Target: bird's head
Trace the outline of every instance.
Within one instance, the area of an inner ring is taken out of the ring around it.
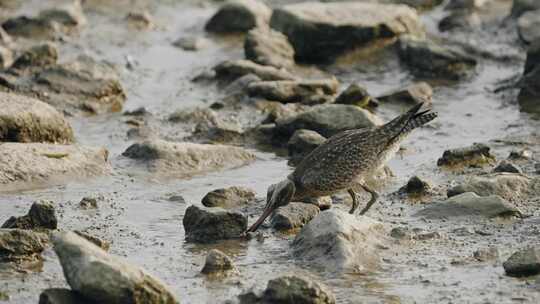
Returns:
[[[277,184],[273,184],[268,188],[267,195],[267,202],[263,213],[260,217],[246,232],[255,232],[258,228],[271,213],[278,208],[289,204],[294,195],[296,189],[294,184],[291,180],[287,179]]]

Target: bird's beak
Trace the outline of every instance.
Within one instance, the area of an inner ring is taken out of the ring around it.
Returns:
[[[253,232],[257,230],[258,228],[272,212],[276,209],[275,204],[274,204],[271,202],[268,203],[263,213],[259,218],[246,232]]]

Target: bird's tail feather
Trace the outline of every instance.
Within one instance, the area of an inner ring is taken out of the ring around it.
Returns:
[[[435,112],[430,112],[430,110],[426,110],[415,115],[408,121],[404,129],[404,132],[409,132],[416,128],[420,127],[436,118],[439,115]]]

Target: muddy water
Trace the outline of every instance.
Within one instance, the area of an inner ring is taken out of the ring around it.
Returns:
[[[411,216],[422,204],[395,199],[391,194],[411,176],[419,175],[432,181],[442,193],[446,186],[462,179],[462,175],[439,171],[435,162],[445,149],[498,139],[525,138],[535,143],[528,148],[538,151],[538,122],[520,111],[512,91],[497,95],[491,92],[498,82],[521,72],[524,54],[512,29],[500,28],[494,22],[482,30],[446,35],[439,34],[435,25],[446,13],[441,9],[435,9],[422,16],[431,36],[465,41],[496,53],[516,55],[517,60],[505,62],[482,59],[473,78],[457,83],[435,84],[433,108],[441,115],[432,126],[415,131],[404,144],[405,151],[388,164],[397,176],[381,189],[382,197],[380,204],[370,212],[373,217],[385,223],[388,228],[401,225],[437,232],[448,236],[433,241],[402,244],[383,252],[381,269],[366,273],[341,275],[309,268],[292,260],[288,247],[294,235],[271,234],[262,242],[231,241],[209,246],[184,243],[182,218],[187,205],[199,203],[204,194],[216,188],[237,185],[252,187],[262,198],[268,185],[283,178],[290,171],[285,158],[255,150],[258,160],[250,166],[200,176],[187,180],[169,180],[126,170],[120,153],[133,142],[126,137],[127,127],[121,114],[70,118],[79,143],[107,147],[115,172],[112,176],[84,182],[0,195],[0,221],[26,212],[33,201],[40,199],[52,200],[58,206],[60,228],[85,230],[112,243],[111,252],[142,266],[165,281],[184,303],[220,303],[253,286],[263,287],[269,279],[288,273],[302,273],[322,281],[333,288],[339,303],[482,303],[539,302],[540,294],[526,285],[526,281],[505,277],[500,262],[474,263],[469,261],[474,250],[492,245],[498,247],[503,258],[525,243],[539,243],[538,231],[526,222],[425,222]],[[160,121],[175,110],[197,106],[205,107],[225,96],[214,84],[194,84],[189,79],[226,58],[243,58],[242,40],[237,37],[210,37],[210,46],[197,52],[185,52],[172,46],[171,42],[182,36],[202,36],[204,23],[215,10],[216,4],[172,1],[119,1],[115,4],[104,4],[111,1],[86,1],[98,4],[87,10],[88,24],[77,37],[61,44],[61,62],[85,54],[117,64],[129,98],[124,108],[129,110],[144,106]],[[337,76],[344,85],[352,81],[361,82],[375,95],[396,89],[415,80],[399,63],[391,50],[362,59],[342,61],[338,64],[321,68]],[[54,252],[47,250],[43,272],[26,274],[0,274],[0,290],[10,294],[10,303],[36,303],[40,289],[67,286]],[[234,258],[239,273],[222,280],[209,280],[199,274],[207,249],[216,247]],[[157,26],[151,31],[136,31],[128,28],[123,19],[130,9],[148,9]],[[7,15],[31,14],[50,4],[48,0],[27,1]],[[100,197],[100,211],[82,211],[75,206],[83,196]],[[153,131],[156,136],[182,137],[176,126],[161,123]],[[493,233],[487,237],[477,234],[459,237],[449,232],[461,226]],[[387,120],[405,108],[397,105],[383,105],[377,114]],[[508,1],[498,1],[496,6],[485,15],[486,19],[497,19],[508,7]],[[499,158],[506,157],[512,146],[497,144],[494,152]],[[133,70],[125,68],[127,55],[137,62]],[[172,195],[182,195],[187,203],[169,201]]]

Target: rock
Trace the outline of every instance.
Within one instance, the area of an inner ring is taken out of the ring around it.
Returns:
[[[210,42],[206,39],[201,37],[182,37],[173,42],[173,45],[182,49],[186,51],[197,51],[202,49],[208,46]]]
[[[213,208],[207,209],[192,205],[187,208],[183,220],[183,224],[187,241],[199,243],[207,243],[219,240],[237,238],[247,229],[247,218],[242,214],[237,212],[224,210],[220,208]]]
[[[276,120],[276,132],[282,135],[291,136],[296,130],[305,129],[315,131],[327,138],[335,134],[345,130],[362,128],[367,127],[372,127],[383,123],[380,119],[366,110],[351,105],[329,104],[315,106],[307,111],[291,117],[287,117]]]
[[[465,216],[481,216],[489,218],[503,216],[521,215],[521,212],[515,207],[499,196],[495,195],[481,197],[471,192],[466,192],[452,197],[443,202],[433,203],[416,213],[415,216],[424,217],[430,219],[434,219],[454,217]]]
[[[492,246],[489,247],[480,249],[479,249],[473,252],[473,256],[477,261],[482,262],[486,262],[492,260],[497,260],[499,256],[499,252],[497,248]]]
[[[503,266],[507,275],[512,276],[519,277],[536,275],[540,273],[540,248],[536,247],[529,247],[520,250],[512,254],[503,264]]]
[[[293,80],[296,78],[284,69],[278,69],[274,67],[261,65],[248,60],[237,60],[235,61],[225,61],[214,67],[214,70],[218,78],[233,80],[246,75],[251,74],[255,75],[263,80]]]
[[[448,150],[444,151],[443,156],[437,160],[437,166],[465,166],[470,165],[479,166],[491,163],[495,161],[495,157],[490,152],[490,147],[483,144],[474,144],[474,145],[462,148]]]
[[[311,197],[303,199],[302,202],[307,204],[311,204],[317,206],[322,212],[322,210],[326,210],[331,208],[333,203],[333,200],[331,196],[324,196],[320,197]]]
[[[238,78],[225,87],[224,91],[228,94],[231,95],[235,94],[244,95],[247,88],[251,83],[258,82],[262,80],[257,76],[253,74],[248,74]]]
[[[87,178],[106,174],[110,172],[110,167],[107,161],[108,153],[106,149],[102,148],[94,148],[71,145],[62,145],[35,143],[3,143],[0,152],[0,191],[10,191],[33,188],[40,186],[49,185]]]
[[[24,16],[19,16],[8,19],[1,24],[3,28],[10,36],[37,39],[41,39],[50,40],[56,37],[60,32],[59,24],[50,20],[40,18],[36,18]]]
[[[233,0],[225,3],[211,18],[206,24],[205,29],[210,32],[221,33],[225,33],[246,32],[256,27],[267,27],[272,12],[273,11],[262,2],[255,0]]]
[[[278,208],[274,213],[272,217],[271,223],[273,228],[279,230],[287,230],[296,228],[300,228],[310,221],[318,214],[320,210],[318,206],[311,204],[293,202],[285,206]]]
[[[300,163],[301,160],[317,147],[326,141],[326,139],[318,133],[314,131],[302,129],[298,129],[300,130],[296,130],[289,140],[287,145],[288,149],[289,156],[291,157],[291,161],[295,164]]]
[[[17,69],[23,69],[33,67],[43,67],[53,65],[57,63],[58,57],[58,50],[55,44],[49,43],[42,44],[36,45],[24,51],[15,61],[12,66],[12,68]]]
[[[287,275],[269,281],[262,297],[262,303],[298,304],[296,303],[309,304],[332,304],[336,303],[335,297],[330,289],[322,284],[305,277],[297,275]]]
[[[110,243],[106,241],[100,239],[85,232],[76,230],[75,229],[74,233],[92,243],[105,251],[108,251],[110,248]]]
[[[39,304],[91,304],[78,293],[68,289],[60,288],[49,288],[41,292],[39,299]]]
[[[5,30],[0,26],[0,46],[7,47],[11,47],[13,44],[13,40]]]
[[[411,240],[413,237],[409,231],[408,228],[404,227],[396,227],[391,230],[390,235],[391,237],[396,239],[399,240]]]
[[[435,239],[441,239],[442,237],[442,235],[440,233],[435,231],[435,232],[420,233],[416,233],[413,237],[414,240],[423,241],[425,241]]]
[[[477,63],[475,59],[458,48],[451,48],[442,46],[432,41],[420,39],[408,36],[400,38],[399,43],[398,53],[401,61],[408,65],[413,73],[419,76],[426,76],[446,78],[453,80],[457,80],[469,75]]]
[[[235,208],[246,204],[251,201],[255,199],[256,194],[253,190],[243,187],[232,186],[234,187],[217,189],[210,192],[205,195],[202,200],[202,204],[207,207]]]
[[[92,197],[83,197],[79,203],[79,207],[82,209],[97,209],[98,207],[97,199]]]
[[[494,168],[493,172],[498,172],[517,173],[522,173],[521,169],[517,166],[505,160],[503,160]]]
[[[433,89],[428,83],[424,82],[418,82],[410,85],[401,89],[386,94],[376,98],[382,102],[391,102],[409,104],[416,104],[420,102],[424,102],[431,103],[432,101]]]
[[[448,196],[450,197],[467,192],[473,192],[481,196],[499,195],[503,198],[511,201],[520,200],[526,200],[532,197],[538,196],[540,192],[540,178],[531,178],[520,174],[500,173],[483,176],[471,177],[463,183],[448,190]]]
[[[400,192],[403,192],[408,194],[417,195],[424,195],[429,193],[431,189],[431,188],[430,184],[426,181],[422,179],[417,176],[413,176],[408,180],[407,184],[400,189]]]
[[[12,65],[13,61],[13,51],[10,49],[1,45],[0,46],[0,71],[4,69],[7,69]]]
[[[385,241],[383,228],[382,224],[364,216],[359,216],[351,215],[343,211],[334,209],[330,209],[322,212],[302,228],[302,229],[296,236],[292,244],[293,253],[295,257],[303,259],[313,265],[321,266],[333,271],[344,271],[348,272],[352,271],[363,270],[374,267],[378,264],[378,247]]]
[[[204,266],[201,272],[205,274],[209,274],[222,273],[234,269],[234,265],[232,259],[225,254],[221,251],[216,249],[211,249],[206,258]]]
[[[33,203],[27,215],[17,217],[11,216],[0,228],[21,229],[57,229],[57,223],[58,223],[53,204],[50,202],[42,201]]]
[[[162,140],[151,140],[131,145],[121,155],[138,161],[137,163],[144,165],[152,172],[165,174],[167,175],[190,176],[197,174],[245,165],[253,161],[255,157],[252,153],[240,147],[222,145],[200,144],[185,142],[170,142]]]
[[[431,9],[443,3],[445,1],[441,0],[394,0],[389,2],[393,3],[402,4],[407,4],[407,5],[417,9],[418,10],[426,10]]]
[[[24,264],[31,267],[35,264],[38,264],[42,261],[41,254],[45,248],[45,242],[46,236],[32,231],[19,229],[0,229],[0,263],[9,263]]]
[[[178,123],[205,124],[209,126],[214,126],[218,124],[218,116],[215,111],[207,108],[196,108],[194,109],[184,109],[173,112],[167,119],[171,122]]]
[[[344,51],[357,47],[363,46],[381,39],[391,38],[406,33],[417,35],[423,35],[423,30],[416,11],[405,5],[398,5],[356,2],[342,2],[328,3],[306,2],[304,3],[290,4],[274,9],[270,23],[271,27],[285,34],[294,48],[296,59],[302,61],[328,61]],[[369,18],[361,18],[357,16],[369,16]]]
[[[534,173],[539,174],[540,174],[540,163],[536,163],[534,166],[536,172]]]
[[[39,100],[21,95],[0,92],[0,142],[45,142],[66,144],[74,141],[73,131],[68,121],[55,109],[49,105]]]
[[[444,18],[439,22],[438,27],[441,32],[449,31],[457,29],[468,29],[480,26],[482,22],[479,15],[475,12],[467,10],[456,10]]]
[[[486,3],[490,1],[491,0],[452,0],[446,5],[445,9],[448,10],[476,10],[482,8]]]
[[[339,87],[339,83],[335,77],[330,79],[316,80],[300,80],[294,81],[290,80],[274,81],[267,81],[253,82],[248,85],[247,90],[250,96],[255,97],[260,97],[275,101],[279,101],[285,103],[292,103],[297,102],[309,104],[313,96],[320,95],[334,95]]]
[[[74,27],[81,26],[87,23],[79,0],[70,1],[69,2],[54,8],[47,9],[39,13],[39,18],[45,20],[57,22],[67,27]]]
[[[336,98],[335,101],[336,104],[345,104],[354,105],[360,107],[365,108],[369,106],[378,106],[378,101],[373,98],[364,87],[353,83]]]
[[[110,255],[95,245],[71,232],[60,232],[53,234],[52,241],[54,245],[54,250],[58,256],[66,279],[72,290],[80,293],[83,297],[95,302],[106,303],[154,303],[169,304],[178,303],[173,294],[158,280],[140,268],[136,267],[117,257]]]
[[[510,152],[509,156],[508,157],[509,160],[527,160],[532,158],[532,152],[529,150],[526,149],[517,151],[515,150]]]
[[[249,31],[245,38],[244,49],[246,59],[250,60],[259,64],[271,66],[278,68],[294,66],[294,50],[289,42],[287,37],[281,33],[271,29],[259,27]]]
[[[540,2],[539,2],[535,0],[513,0],[513,3],[511,11],[511,16],[516,18],[520,16],[524,13],[528,11],[536,10],[540,9]]]
[[[145,11],[140,11],[142,12],[129,12],[125,19],[129,24],[132,27],[138,30],[145,30],[154,28],[155,26],[153,19],[149,12]]]
[[[517,22],[518,30],[520,37],[524,42],[528,43],[532,43],[535,41],[540,40],[540,33],[536,30],[540,25],[540,4],[539,9],[526,12],[518,18]]]

